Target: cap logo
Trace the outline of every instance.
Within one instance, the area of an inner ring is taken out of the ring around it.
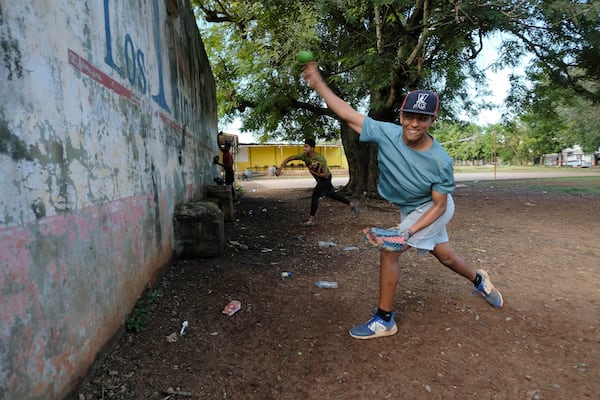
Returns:
[[[429,114],[427,115],[437,116],[438,106],[438,97],[434,92],[427,90],[417,90],[408,93],[405,98],[400,109],[403,112]]]
[[[418,97],[417,100],[413,106],[413,109],[418,109],[424,111],[427,109],[427,99],[430,95],[426,93],[418,93]]]

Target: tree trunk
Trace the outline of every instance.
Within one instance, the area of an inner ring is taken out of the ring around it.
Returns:
[[[377,157],[377,149],[375,145],[367,143],[363,143],[359,141],[359,136],[355,131],[351,130],[347,124],[341,123],[341,137],[349,168],[349,181],[343,190],[345,194],[357,198],[362,196],[377,197],[378,170]]]
[[[357,134],[344,123],[340,121],[342,142],[348,162],[350,179],[348,184],[344,189],[345,194],[355,197],[367,196],[373,198],[380,198],[377,188],[379,173],[377,158],[378,153],[376,145],[372,144],[359,142]],[[368,115],[376,120],[392,122],[396,119],[401,100],[400,95],[402,88],[418,83],[418,75],[413,76],[401,71],[409,70],[407,66],[396,68],[393,80],[389,87],[377,91],[373,91],[371,95],[371,104],[380,105],[370,109]]]

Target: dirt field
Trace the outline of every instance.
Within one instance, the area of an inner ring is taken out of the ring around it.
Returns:
[[[340,203],[327,199],[321,201],[317,227],[299,227],[309,208],[311,189],[267,190],[250,186],[237,209],[236,222],[227,226],[228,247],[224,258],[175,262],[157,287],[161,295],[151,307],[152,318],[142,333],[126,333],[76,397],[81,400],[104,399],[551,399],[599,399],[600,393],[600,197],[525,190],[510,191],[479,183],[464,182],[455,193],[457,212],[449,227],[451,241],[460,254],[478,268],[485,268],[506,299],[504,308],[496,311],[479,296],[473,296],[471,284],[438,264],[431,255],[419,257],[414,251],[402,256],[402,275],[395,302],[399,333],[392,337],[363,341],[349,337],[348,328],[367,320],[378,294],[378,253],[364,243],[360,231],[367,225],[392,226],[398,221],[398,210],[382,201],[363,200],[361,217],[357,219]],[[242,309],[230,317],[221,312],[229,300],[240,300]],[[313,283],[318,280],[338,281],[338,289],[319,289]],[[183,336],[177,334],[184,319],[190,323]],[[319,241],[335,241],[335,247],[319,248]],[[292,271],[292,277],[281,278],[281,272]],[[175,332],[176,342],[168,342],[167,337]]]

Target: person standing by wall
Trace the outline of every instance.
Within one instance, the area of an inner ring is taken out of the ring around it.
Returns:
[[[233,156],[231,152],[231,143],[225,143],[222,148],[222,163],[216,163],[223,167],[225,176],[225,184],[231,187],[232,197],[235,204],[237,202],[235,190],[234,185],[234,176],[235,178],[234,169],[234,163]]]
[[[309,215],[306,221],[300,224],[302,226],[312,226],[316,225],[315,217],[318,207],[320,197],[327,196],[348,205],[357,217],[361,209],[357,200],[350,200],[336,191],[332,184],[332,175],[327,165],[327,161],[325,157],[315,151],[316,144],[314,139],[308,137],[305,142],[302,153],[288,157],[282,161],[280,167],[276,169],[275,175],[280,176],[288,162],[295,160],[300,160],[305,163],[309,171],[316,180],[316,185],[312,193],[310,210]]]

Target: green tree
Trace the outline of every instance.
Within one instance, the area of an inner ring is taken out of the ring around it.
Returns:
[[[577,95],[596,103],[600,101],[600,3],[589,0],[585,1],[555,0],[546,2],[532,13],[527,22],[532,25],[533,29],[512,32],[523,48],[535,55],[530,66],[529,77],[535,83],[556,88],[566,89]]]
[[[510,103],[516,105],[515,109],[524,130],[531,138],[530,145],[535,156],[559,152],[562,148],[579,144],[587,152],[597,151],[600,146],[600,3],[588,1],[581,2],[561,1],[553,1],[544,9],[545,17],[555,21],[552,25],[534,31],[535,35],[521,42],[527,49],[534,52],[536,56],[526,72],[531,85],[518,84],[513,86]],[[556,40],[556,45],[539,49],[534,45],[535,40]]]
[[[564,123],[565,127],[562,136],[562,140],[571,146],[578,143],[586,153],[600,150],[600,105],[582,97],[575,97],[569,104],[557,107],[557,115]]]
[[[537,156],[545,154],[560,152],[562,148],[579,144],[585,152],[597,151],[600,146],[600,103],[593,101],[594,88],[592,84],[587,84],[587,92],[591,95],[585,95],[570,87],[562,87],[554,84],[541,72],[536,78],[531,89],[526,90],[519,105],[519,120],[530,136],[534,137],[533,149]]]
[[[457,123],[446,121],[447,122],[439,123],[433,133],[433,135],[444,147],[452,159],[458,162],[463,161],[470,161],[474,160],[473,156],[472,145],[475,140],[478,133],[476,132],[479,128],[474,125],[463,123]]]
[[[439,0],[350,0],[346,1],[320,0],[309,2],[262,0],[248,1],[192,0],[199,18],[204,20],[201,31],[217,81],[220,116],[241,116],[244,130],[257,132],[260,141],[275,137],[290,140],[297,140],[308,135],[323,139],[341,137],[350,165],[349,191],[375,193],[378,173],[375,148],[359,143],[355,134],[335,117],[299,78],[300,69],[294,57],[298,49],[312,49],[328,83],[340,96],[376,119],[396,121],[399,107],[408,89],[431,87],[442,95],[441,120],[451,120],[457,110],[473,110],[475,105],[466,83],[469,78],[479,84],[484,76],[475,64],[486,37],[498,32],[510,33],[501,51],[499,62],[505,65],[517,63],[520,55],[530,52],[553,72],[564,71],[565,56],[584,37],[589,41],[593,39],[595,6],[586,1],[566,0],[542,2],[523,2],[495,0],[462,2]],[[596,68],[587,52],[574,52],[573,62],[585,69]],[[562,80],[571,86],[577,82]]]

